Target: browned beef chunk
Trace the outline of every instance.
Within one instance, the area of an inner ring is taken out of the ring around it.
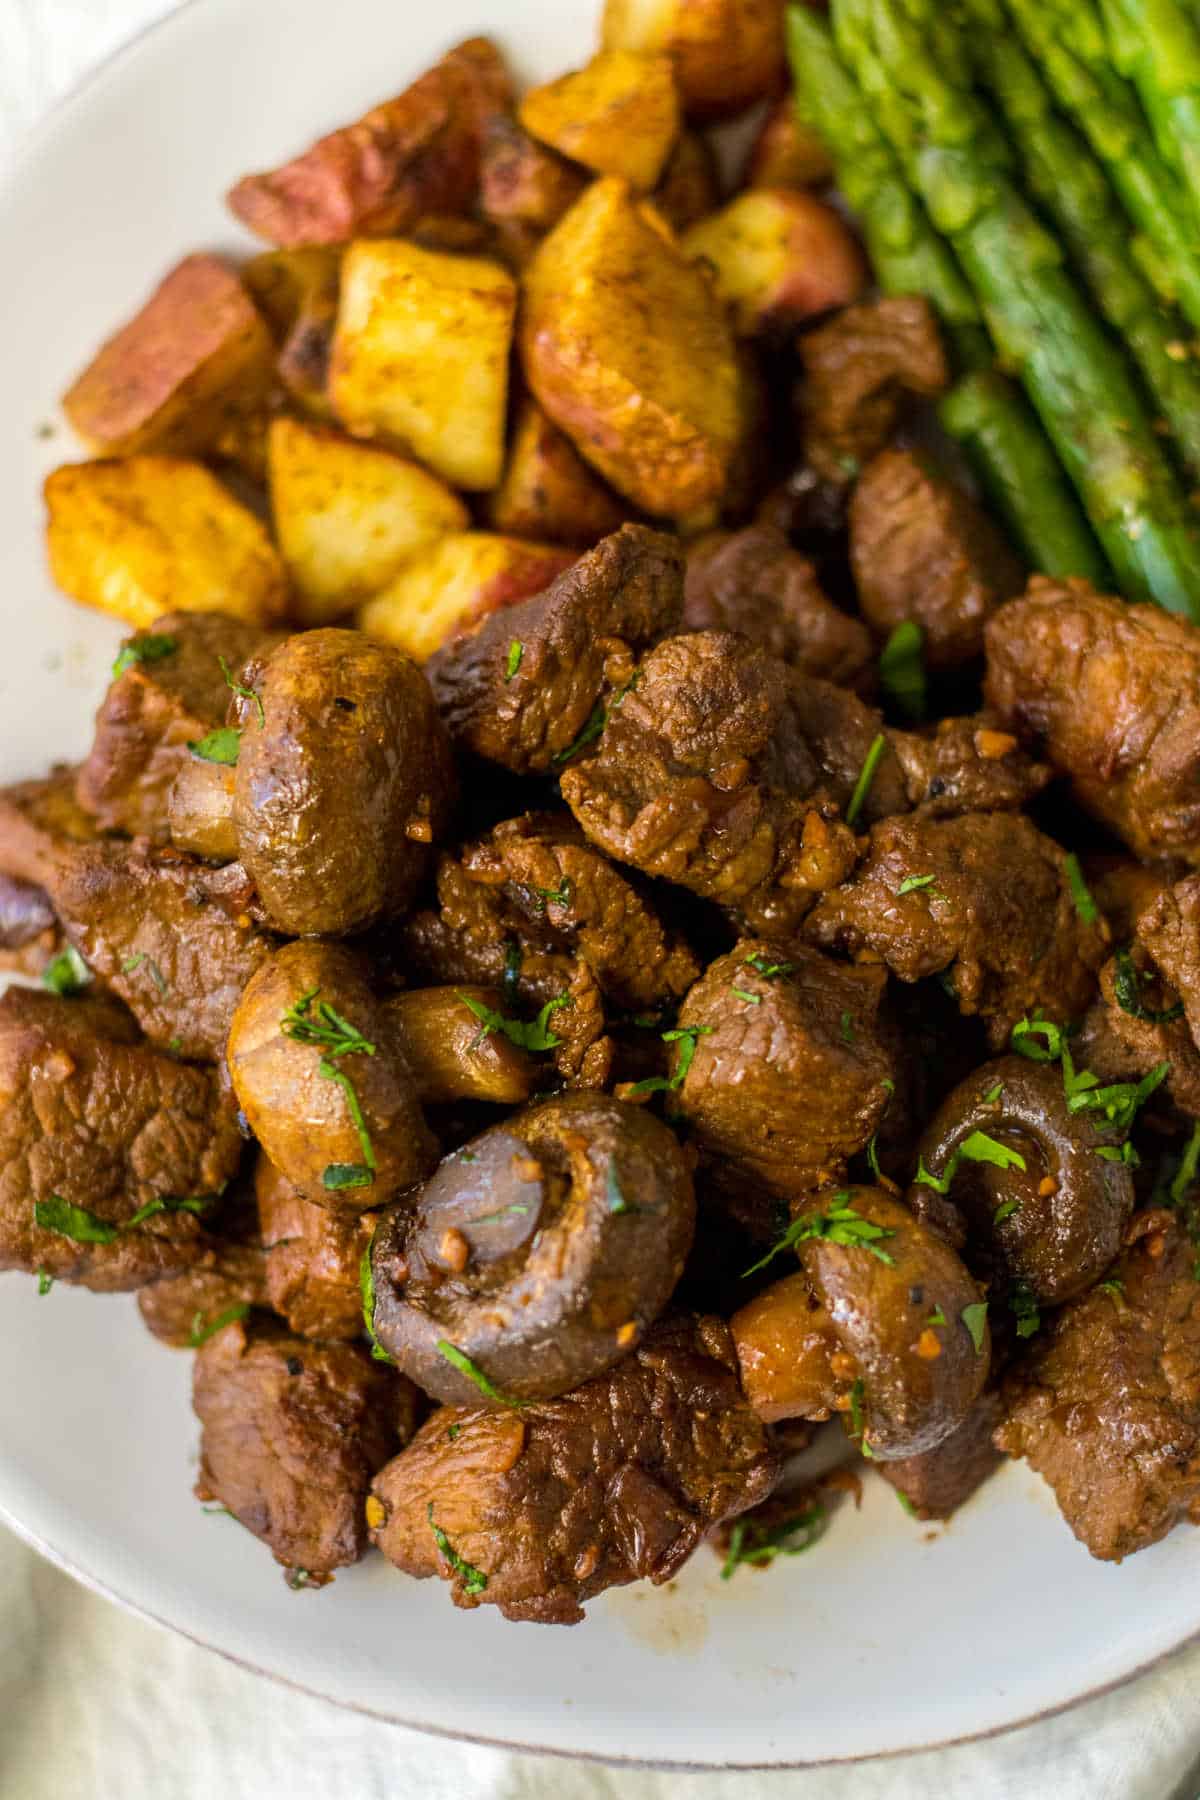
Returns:
[[[1170,889],[1186,871],[1181,865],[1169,862],[1145,865],[1120,856],[1103,853],[1082,858],[1085,878],[1096,903],[1110,924],[1114,942],[1125,943],[1133,938],[1138,917],[1162,894]]]
[[[242,867],[235,863],[216,870],[174,851],[157,850],[141,841],[74,847],[61,854],[48,889],[67,934],[87,963],[126,1001],[150,1040],[186,1058],[214,1061],[222,1057],[232,1015],[246,984],[271,951],[273,939],[252,923],[253,889]]]
[[[334,1212],[304,1199],[263,1155],[259,1160],[255,1180],[261,1236],[266,1256],[266,1291],[270,1306],[285,1319],[291,1330],[301,1336],[331,1342],[353,1340],[363,1335],[363,1303],[360,1288],[360,1270],[363,1256],[369,1248],[378,1216],[371,1212],[355,1215]]]
[[[146,645],[152,654],[134,661],[115,677],[98,712],[94,744],[78,775],[78,798],[104,830],[115,829],[167,842],[167,800],[177,772],[188,759],[187,741],[199,741],[224,722],[230,693],[220,662],[223,656],[234,680],[245,662],[280,641],[254,627],[218,614],[170,613],[155,622],[150,631],[131,638],[127,647],[135,654]],[[164,641],[175,645],[167,654],[158,653]]]
[[[204,1239],[200,1214],[236,1172],[242,1145],[231,1105],[222,1097],[214,1072],[181,1064],[134,1040],[137,1034],[107,1002],[13,989],[0,1000],[0,1268],[37,1271],[103,1291],[123,1291],[187,1268],[200,1257]],[[156,1209],[136,1225],[130,1222],[144,1208]],[[180,1210],[186,1199],[196,1210]]]
[[[1070,779],[1078,802],[1117,833],[1137,856],[1147,859],[1172,855],[1200,863],[1200,630],[1153,605],[1133,605],[1096,593],[1086,582],[1033,579],[1025,597],[1001,608],[986,628],[988,705]]]
[[[672,1578],[713,1526],[765,1499],[779,1472],[764,1429],[740,1394],[731,1340],[724,1324],[713,1318],[680,1317],[662,1324],[619,1366],[561,1398],[516,1410],[442,1408],[427,1421],[409,1448],[380,1473],[372,1488],[372,1540],[406,1574],[450,1580],[459,1607],[495,1604],[511,1619],[570,1624],[583,1619],[583,1603],[609,1588],[647,1577],[659,1584]]]
[[[1017,810],[1042,791],[1051,779],[1052,771],[1023,752],[1012,735],[999,731],[986,715],[942,719],[929,734],[892,730],[888,734],[891,749],[901,766],[909,805],[926,817],[950,817],[960,813]],[[873,817],[869,804],[863,816]]]
[[[225,1323],[244,1316],[251,1308],[267,1306],[266,1259],[262,1247],[232,1240],[217,1240],[210,1248],[205,1264],[139,1289],[137,1300],[139,1311],[148,1330],[162,1342],[174,1348],[194,1348]]]
[[[677,1095],[694,1137],[708,1153],[747,1173],[770,1192],[785,1197],[806,1193],[825,1181],[839,1179],[850,1156],[865,1147],[878,1125],[896,1085],[896,1059],[886,1024],[880,1019],[887,979],[881,968],[848,968],[801,945],[791,949],[749,937],[711,965],[680,1008],[679,1025],[689,1036],[675,1043],[675,1074],[685,1071]]]
[[[219,1501],[292,1572],[297,1585],[318,1585],[337,1568],[359,1561],[368,1545],[364,1505],[371,1479],[397,1448],[400,1390],[411,1386],[356,1345],[314,1344],[267,1320],[231,1322],[204,1345],[194,1363],[193,1404],[202,1427],[200,1475],[195,1492],[201,1499]]]
[[[573,1086],[596,1089],[607,1085],[613,1056],[612,1040],[606,1036],[603,998],[594,973],[580,957],[569,952],[544,919],[531,917],[508,899],[502,889],[472,878],[459,860],[443,855],[437,866],[437,908],[413,914],[402,927],[402,943],[411,967],[438,984],[464,983],[500,988],[509,1016],[534,1016],[541,1008],[565,995],[572,1003],[553,1012],[553,1034],[561,1040],[553,1056],[558,1070]]]
[[[992,1389],[979,1396],[966,1420],[933,1449],[904,1459],[878,1462],[877,1467],[883,1478],[901,1494],[913,1512],[923,1519],[947,1519],[966,1502],[999,1466],[1002,1459],[993,1444],[993,1435],[1002,1417],[1002,1404],[998,1393]]]
[[[1200,1045],[1200,875],[1192,875],[1165,890],[1139,914],[1136,924],[1137,941],[1180,998],[1194,1044]]]
[[[7,876],[46,889],[55,873],[64,847],[93,842],[98,834],[94,819],[79,806],[75,796],[76,770],[63,766],[44,779],[21,782],[0,790],[0,867]]]
[[[875,657],[870,633],[860,621],[842,612],[823,594],[814,565],[793,549],[782,531],[769,525],[755,525],[735,534],[718,534],[697,541],[688,554],[683,624],[688,631],[718,630],[739,632],[781,660],[807,672],[841,684],[852,685],[867,672]]]
[[[949,371],[934,314],[924,299],[910,296],[866,301],[848,307],[827,324],[800,337],[799,347],[807,378],[802,398],[808,460],[820,478],[843,485],[854,479],[862,465],[887,444],[910,397],[935,398],[949,385]]]
[[[1200,1055],[1174,989],[1159,981],[1146,953],[1136,945],[1121,956],[1111,958],[1100,971],[1100,995],[1085,1016],[1078,1036],[1072,1040],[1071,1051],[1077,1068],[1090,1070],[1106,1083],[1140,1080],[1165,1061],[1171,1065],[1166,1079],[1149,1104],[1153,1114],[1166,1096],[1186,1116],[1200,1119]]]
[[[646,657],[638,682],[604,728],[598,753],[566,768],[561,779],[562,793],[588,838],[611,856],[733,908],[756,930],[787,934],[803,917],[816,895],[842,880],[855,859],[854,837],[837,819],[833,800],[810,786],[818,769],[791,712],[792,671],[740,637],[707,631],[668,639]]]
[[[918,453],[906,450],[886,450],[868,465],[858,482],[850,508],[851,558],[862,612],[883,637],[907,620],[922,628],[924,660],[933,669],[954,668],[982,654],[984,624],[1000,604],[1023,590],[1024,569],[988,516],[962,489],[934,471]]]
[[[1012,1025],[1037,1009],[1055,1020],[1081,1016],[1095,988],[1095,970],[1106,951],[1107,929],[1082,924],[1065,875],[1063,852],[1020,814],[969,814],[953,819],[890,818],[872,828],[868,853],[850,881],[822,899],[807,921],[806,934],[815,945],[856,955],[872,951],[903,981],[912,982],[948,971],[961,1010],[985,1016],[997,1042],[1005,1042]]]
[[[1143,1213],[1135,1223],[1136,1239],[1113,1266],[1107,1282],[1058,1311],[1004,1385],[1008,1414],[994,1441],[1009,1454],[1026,1459],[1051,1486],[1068,1525],[1094,1556],[1115,1561],[1161,1539],[1182,1517],[1200,1517],[1200,1285],[1195,1278],[1196,1249],[1169,1213]]]
[[[519,773],[545,772],[559,766],[605,700],[632,677],[637,652],[678,625],[683,601],[683,555],[673,538],[629,524],[579,560],[542,594],[489,615],[477,631],[437,653],[425,667],[442,715],[456,744]]]

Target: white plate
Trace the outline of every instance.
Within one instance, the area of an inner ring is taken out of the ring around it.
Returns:
[[[264,1550],[223,1516],[204,1514],[190,1495],[196,1441],[188,1394],[190,1360],[149,1343],[131,1303],[58,1288],[40,1300],[33,1280],[8,1275],[0,1287],[0,1512],[50,1556],[103,1592],[233,1658],[345,1705],[430,1730],[564,1752],[702,1766],[802,1764],[910,1749],[1001,1729],[1120,1681],[1200,1630],[1196,1542],[1186,1530],[1120,1569],[1093,1563],[1071,1538],[1038,1480],[1014,1466],[941,1531],[909,1521],[881,1482],[869,1480],[861,1514],[842,1508],[828,1537],[805,1558],[721,1584],[715,1559],[703,1551],[670,1590],[630,1589],[604,1597],[573,1632],[507,1625],[495,1612],[456,1613],[441,1582],[406,1583],[376,1557],[316,1596],[289,1594]],[[592,38],[594,0],[337,0],[203,0],[133,44],[49,121],[0,195],[0,256],[5,292],[0,429],[0,777],[11,780],[82,752],[118,634],[101,619],[56,598],[43,572],[37,481],[45,468],[76,453],[64,433],[43,437],[64,382],[174,259],[192,246],[238,244],[219,197],[233,177],[273,162],[402,85],[457,38],[491,28],[526,77],[540,77],[580,62]]]

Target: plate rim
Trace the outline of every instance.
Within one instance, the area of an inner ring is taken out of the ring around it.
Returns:
[[[1176,1643],[1156,1651],[1124,1673],[1005,1723],[901,1747],[799,1759],[701,1761],[626,1756],[592,1749],[572,1749],[450,1729],[330,1693],[253,1660],[172,1619],[166,1618],[111,1584],[70,1553],[51,1542],[0,1500],[0,1522],[42,1559],[93,1594],[152,1627],[175,1636],[237,1668],[287,1690],[381,1724],[396,1726],[439,1741],[610,1768],[701,1774],[708,1773],[799,1772],[896,1761],[1000,1739],[1060,1717],[1084,1705],[1111,1696],[1200,1645],[1200,1623]],[[130,30],[90,64],[18,135],[0,165],[0,203],[17,187],[22,170],[53,137],[67,113],[118,66],[135,58],[147,40],[171,29],[184,15],[200,11],[207,0],[170,0],[162,12]],[[480,0],[480,5],[495,5],[497,0]]]

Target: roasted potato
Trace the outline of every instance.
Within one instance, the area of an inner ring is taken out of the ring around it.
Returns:
[[[533,137],[600,174],[616,176],[647,192],[657,185],[680,130],[680,110],[671,61],[666,56],[642,55],[624,49],[599,53],[587,67],[527,93],[519,109],[520,122]]]
[[[832,308],[847,305],[862,295],[871,278],[862,249],[839,214],[811,194],[788,189],[745,192],[720,212],[690,229],[680,242],[686,254],[712,268],[718,294],[730,307],[735,333],[746,338],[769,328],[789,328]]]
[[[809,188],[829,182],[834,176],[833,163],[821,135],[799,117],[795,96],[789,92],[774,106],[763,123],[751,147],[740,186],[754,188]]]
[[[344,260],[340,303],[329,375],[329,392],[335,415],[354,435],[377,438],[394,448],[409,451],[455,486],[484,491],[498,484],[503,466],[510,354],[517,298],[513,277],[491,261],[428,251],[398,240],[360,241],[351,246]]]
[[[681,233],[717,209],[721,198],[720,180],[715,156],[706,139],[696,132],[686,130],[681,133],[658,186],[652,196],[654,206],[676,233]]]
[[[332,416],[327,393],[328,364],[337,310],[342,253],[334,249],[311,248],[290,251],[266,252],[248,262],[241,277],[269,324],[277,343],[276,375],[289,396],[307,415],[324,420]]]
[[[721,498],[739,435],[738,379],[731,333],[709,277],[683,254],[663,220],[648,206],[641,206],[623,181],[597,181],[545,241],[526,272],[520,344],[528,383],[542,407],[592,465],[637,508],[658,516],[685,517]]]
[[[289,592],[283,565],[263,524],[201,464],[177,457],[141,455],[122,461],[103,461],[61,466],[47,478],[44,491],[48,510],[47,547],[52,577],[64,592],[141,630],[171,610],[212,611],[264,626],[277,622],[285,612]]]
[[[668,53],[673,59],[679,92],[688,115],[709,119],[732,115],[761,100],[783,85],[785,70],[782,3],[778,0],[606,0],[600,37],[603,49]]]
[[[526,400],[520,409],[503,481],[489,501],[489,517],[498,532],[587,548],[621,527],[629,512],[579,456],[569,439],[551,422],[535,401]]]
[[[400,649],[419,664],[455,638],[471,631],[486,615],[544,590],[575,558],[569,550],[478,532],[463,532],[447,536],[403,568],[389,586],[358,610],[357,623],[362,630]]]
[[[305,627],[327,623],[386,585],[408,558],[450,532],[464,530],[470,521],[467,509],[452,491],[423,468],[384,449],[357,442],[329,429],[281,417],[272,423],[269,436],[269,478],[276,539],[296,592],[295,617]]]
[[[473,199],[478,180],[480,145],[488,117],[511,108],[512,86],[499,54],[489,41],[478,37],[461,44],[399,96],[373,109],[359,120],[324,137],[303,154],[275,170],[242,178],[227,196],[231,210],[252,232],[282,248],[346,243],[356,236],[405,232],[423,215],[463,211]]]
[[[87,447],[98,454],[123,455],[145,450],[184,453],[208,450],[232,421],[260,408],[271,382],[274,350],[267,328],[238,277],[218,257],[196,253],[173,268],[139,312],[105,344],[62,399],[67,419]]]
[[[500,114],[489,124],[482,151],[479,208],[486,219],[500,226],[518,224],[542,233],[552,228],[579,197],[588,181],[583,172],[529,135],[512,119]]]

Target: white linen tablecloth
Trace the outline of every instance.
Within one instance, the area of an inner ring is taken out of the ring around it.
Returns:
[[[884,1800],[1198,1800],[1200,1780],[1183,1781],[1190,1763],[1200,1752],[1200,1650],[1184,1653],[1122,1692],[1004,1738],[936,1753],[845,1768],[776,1775],[705,1776],[641,1773],[449,1744],[369,1721],[290,1692],[119,1611],[57,1572],[0,1527],[0,1800],[392,1800],[673,1800],[685,1788],[689,1800]],[[88,66],[169,6],[169,0],[0,0],[0,165],[14,142]],[[1037,1621],[1030,1619],[1030,1655],[1037,1655]]]

